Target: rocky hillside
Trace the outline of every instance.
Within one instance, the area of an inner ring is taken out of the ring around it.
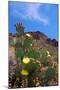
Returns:
[[[49,38],[44,34],[38,31],[37,32],[33,32],[29,33],[33,36],[33,39],[37,48],[41,49],[48,50],[52,53],[50,54],[57,55],[58,53],[58,41],[56,39],[52,39],[52,40]]]
[[[58,41],[54,39],[51,40],[51,39],[46,36],[46,35],[41,32],[37,31],[38,32],[28,32],[24,33],[24,36],[28,35],[26,36],[31,35],[32,36],[33,42],[37,50],[38,49],[41,50],[39,49],[49,50],[51,54],[55,55],[56,57],[58,54]],[[15,44],[13,43],[16,38],[16,35],[14,35],[11,33],[9,33],[9,46],[11,43],[11,45]]]

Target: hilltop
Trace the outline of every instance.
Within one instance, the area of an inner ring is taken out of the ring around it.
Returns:
[[[31,35],[33,40],[34,46],[35,44],[36,49],[41,49],[48,50],[52,53],[50,54],[57,55],[58,53],[58,41],[55,39],[51,39],[47,37],[49,36],[47,36],[43,33],[39,31],[35,31],[37,32],[25,32],[24,35],[25,38],[27,34]],[[13,42],[14,37],[16,40],[16,34],[9,33],[9,40],[10,42],[9,43]],[[20,36],[19,35],[19,37],[20,37]]]

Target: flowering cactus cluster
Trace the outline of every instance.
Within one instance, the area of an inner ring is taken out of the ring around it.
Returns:
[[[15,53],[16,57],[17,65],[15,72],[10,78],[9,81],[10,81],[9,84],[9,88],[19,88],[32,87],[47,86],[54,86],[58,85],[58,63],[56,59],[55,61],[55,56],[51,55],[51,52],[48,50],[41,49],[37,50],[34,48],[33,50],[34,45],[33,44],[33,40],[31,35],[29,34],[24,35],[24,33],[22,32],[20,34],[20,28],[21,27],[21,30],[23,29],[23,25],[22,28],[21,25],[20,24],[18,25],[15,26],[17,27],[15,28],[19,30],[16,30],[16,33],[17,31],[17,37],[16,35],[17,40],[15,46]],[[19,28],[17,26],[19,26],[20,25],[20,27]],[[21,36],[18,37],[18,35],[19,35]],[[21,34],[22,33],[22,36]],[[20,39],[22,40],[19,40]]]

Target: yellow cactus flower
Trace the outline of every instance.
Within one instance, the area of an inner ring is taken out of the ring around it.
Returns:
[[[31,37],[31,34],[27,33],[26,36]]]
[[[50,54],[50,52],[48,51],[45,52],[48,54]]]
[[[46,51],[47,55],[47,57],[51,57],[50,52],[48,51]]]
[[[27,70],[23,69],[19,72],[23,75],[28,75],[29,73]]]
[[[26,64],[30,63],[30,58],[26,57],[23,58],[23,63]]]
[[[48,53],[48,57],[51,57],[50,53],[49,55]]]

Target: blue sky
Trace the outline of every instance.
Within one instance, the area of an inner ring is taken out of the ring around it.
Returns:
[[[27,32],[34,31],[40,31],[47,35],[49,38],[54,39],[52,38],[58,39],[58,5],[56,4],[49,4],[35,3],[20,2],[14,1],[9,1],[8,4],[8,13],[9,27],[9,32],[16,33],[16,31],[14,25],[17,23],[22,22],[23,26],[24,24],[25,30],[25,31],[29,31]]]

